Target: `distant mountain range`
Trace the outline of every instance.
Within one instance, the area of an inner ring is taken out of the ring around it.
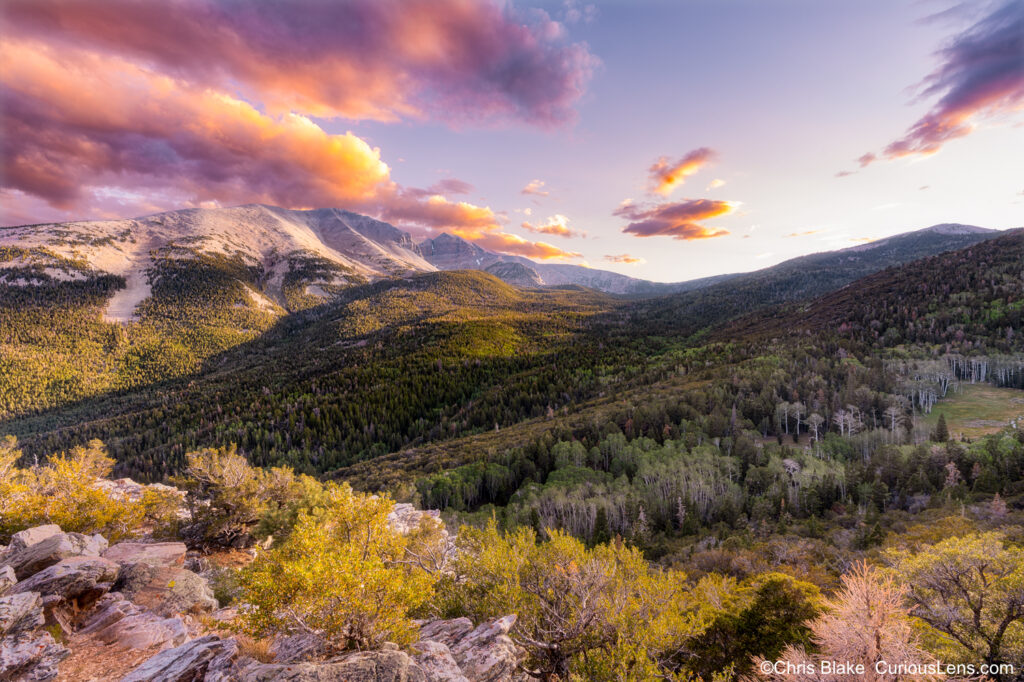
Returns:
[[[581,286],[612,294],[638,296],[681,294],[680,305],[737,307],[741,313],[751,301],[772,303],[827,291],[883,268],[989,239],[996,231],[965,225],[940,225],[846,249],[801,257],[752,273],[723,275],[670,284],[657,283],[579,265],[538,263],[524,257],[492,253],[462,238],[445,233],[417,244],[409,234],[385,222],[340,209],[293,210],[255,204],[228,208],[178,210],[132,219],[30,225],[0,229],[0,246],[18,249],[16,256],[0,261],[0,283],[27,286],[49,280],[83,279],[102,272],[124,278],[124,284],[111,297],[104,312],[107,321],[125,321],[136,318],[138,306],[151,295],[157,264],[209,256],[231,259],[254,273],[252,282],[245,281],[249,296],[266,310],[289,311],[331,298],[345,287],[382,278],[441,270],[484,270],[513,285],[526,288]]]

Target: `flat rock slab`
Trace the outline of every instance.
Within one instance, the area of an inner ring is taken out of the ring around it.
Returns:
[[[58,678],[58,664],[70,655],[70,651],[56,642],[48,632],[40,632],[0,639],[0,680],[16,680],[20,682],[44,682]]]
[[[10,593],[36,592],[44,596],[58,596],[68,601],[90,596],[94,598],[107,591],[111,583],[117,578],[120,567],[115,563],[100,557],[75,556],[63,560],[21,581],[10,589]]]
[[[156,567],[183,567],[187,549],[184,543],[176,542],[148,543],[123,542],[112,546],[103,553],[102,557],[123,565],[141,563]]]
[[[17,578],[22,580],[65,559],[76,556],[97,557],[107,548],[107,540],[99,535],[89,536],[77,533],[64,533],[59,531],[25,547],[8,552],[0,565],[9,566],[13,569]]]
[[[210,612],[217,609],[219,605],[207,581],[198,575],[183,568],[160,566],[151,566],[142,562],[123,568],[114,588],[122,593],[126,599],[163,616],[171,616],[182,613]]]
[[[324,663],[305,663],[289,665],[268,664],[251,666],[235,673],[239,682],[429,682],[426,674],[422,668],[406,654],[398,651],[369,651],[352,654],[340,661]]]
[[[24,549],[45,539],[54,535],[62,533],[62,529],[57,524],[48,524],[27,529],[14,534],[8,547],[8,553]]]
[[[0,637],[16,636],[34,629],[44,624],[41,596],[37,593],[31,592],[25,592],[4,597],[0,597]]]
[[[191,682],[195,680],[207,680],[228,679],[227,675],[217,675],[216,671],[230,666],[230,660],[237,652],[237,643],[233,640],[225,640],[215,635],[209,635],[188,642],[172,649],[167,649],[157,654],[143,663],[123,678],[121,682]]]

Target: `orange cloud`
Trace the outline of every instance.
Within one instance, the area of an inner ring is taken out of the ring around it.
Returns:
[[[711,181],[708,185],[706,189],[710,191],[711,190],[719,188],[725,185],[727,181],[720,179],[716,178]]]
[[[642,264],[646,262],[645,258],[633,256],[626,254],[619,254],[617,255],[606,255],[602,258],[607,261],[616,263],[633,265],[634,264]]]
[[[550,192],[544,189],[545,183],[543,180],[535,179],[529,182],[520,192],[525,195],[549,196]]]
[[[714,158],[715,152],[709,148],[703,147],[691,151],[676,162],[670,162],[667,157],[661,157],[649,168],[651,187],[652,192],[666,196],[672,192],[676,187],[684,183],[687,178],[697,172],[705,165]]]
[[[562,260],[583,258],[581,253],[567,251],[545,242],[532,242],[515,235],[499,231],[478,233],[468,233],[455,230],[456,235],[476,243],[486,249],[500,253],[523,256],[534,259],[545,260],[560,259]]]
[[[823,230],[809,230],[807,231],[799,232],[795,232],[785,235],[786,238],[793,238],[812,235],[821,233]]]
[[[678,240],[686,241],[713,238],[730,234],[727,230],[708,227],[699,222],[732,213],[739,204],[733,202],[704,199],[696,199],[677,202],[664,203],[646,207],[638,206],[628,201],[619,206],[613,214],[631,221],[622,231],[639,237],[662,236],[670,236]]]
[[[545,223],[537,225],[527,222],[521,224],[522,228],[532,232],[559,236],[567,238],[580,237],[586,236],[585,232],[574,230],[568,227],[569,220],[565,215],[557,214],[548,218]]]
[[[498,253],[523,256],[540,259],[571,259],[583,257],[579,253],[567,251],[544,242],[534,242],[503,231],[500,218],[491,208],[478,206],[465,202],[453,202],[439,195],[422,198],[419,190],[400,190],[382,200],[380,210],[381,217],[407,229],[429,233],[446,231]]]
[[[147,194],[172,200],[172,207],[209,200],[225,203],[267,202],[289,207],[364,205],[392,187],[389,167],[380,159],[380,152],[352,133],[328,134],[307,117],[295,114],[270,116],[239,99],[148,71],[119,57],[7,39],[0,46],[0,61],[6,65],[0,78],[0,122],[5,131],[3,187],[41,198],[58,209],[86,211],[100,193],[115,191],[124,195]]]

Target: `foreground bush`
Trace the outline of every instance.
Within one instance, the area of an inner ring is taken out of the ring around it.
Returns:
[[[241,612],[242,627],[256,638],[276,634],[308,633],[319,639],[329,649],[371,649],[388,640],[404,646],[415,642],[417,630],[409,615],[432,597],[434,580],[428,573],[405,562],[407,540],[390,527],[386,518],[393,504],[389,498],[355,494],[347,484],[326,487],[322,508],[311,513],[301,512],[289,538],[278,547],[264,553],[239,575],[240,601],[252,606]]]
[[[125,537],[158,514],[166,511],[168,499],[153,491],[147,491],[140,501],[132,501],[112,497],[96,485],[99,480],[110,476],[114,463],[99,440],[92,440],[85,446],[50,457],[45,465],[22,468],[16,466],[21,454],[13,437],[7,436],[0,444],[0,541],[25,528],[46,524],[57,524],[66,532],[100,533],[113,543]]]
[[[309,511],[324,503],[324,486],[309,476],[296,474],[288,467],[265,469],[254,467],[232,447],[216,449],[208,448],[186,454],[187,466],[184,475],[175,479],[175,484],[187,492],[191,523],[183,531],[186,540],[193,546],[219,546],[248,547],[257,539],[273,536],[275,540],[282,540],[295,524],[300,513]]]
[[[560,531],[551,531],[549,541],[538,542],[534,530],[524,527],[504,535],[493,521],[484,529],[461,528],[455,575],[443,578],[437,589],[448,615],[467,615],[476,622],[510,613],[519,615],[512,637],[528,651],[532,676],[547,680],[568,680],[572,674],[588,680],[640,680],[672,677],[685,643],[711,624],[711,609],[687,588],[682,572],[663,571],[651,566],[637,549],[618,543],[588,549],[578,540]]]

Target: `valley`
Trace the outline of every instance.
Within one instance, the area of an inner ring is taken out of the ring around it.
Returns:
[[[242,247],[218,232],[220,242],[161,238],[161,246],[130,251],[133,237],[121,231],[124,267],[109,267],[108,246],[44,244],[7,248],[9,273],[0,291],[0,347],[4,348],[0,431],[15,437],[24,462],[100,441],[117,475],[147,482],[191,482],[198,453],[214,453],[325,487],[345,486],[439,512],[462,539],[483,531],[498,546],[525,531],[595,549],[625,541],[660,571],[687,571],[686,585],[724,579],[758,586],[772,571],[827,593],[849,578],[848,563],[898,551],[928,524],[960,523],[962,537],[1001,528],[1024,514],[1024,438],[1012,422],[1024,412],[1019,272],[1024,259],[1024,233],[941,226],[891,238],[876,247],[821,254],[752,273],[680,285],[676,293],[622,295],[575,284],[550,285],[546,270],[516,261],[481,259],[477,269],[443,269],[395,229],[321,211],[306,215],[246,207],[241,216],[291,221]],[[722,673],[722,648],[691,635],[687,648],[711,647],[703,675]],[[364,236],[344,245],[338,231],[355,227],[393,245],[368,252]],[[281,253],[296,224],[323,240]],[[145,263],[146,288],[132,289],[139,261]],[[230,218],[206,216],[187,225],[221,225]],[[696,664],[675,662],[672,669],[698,671]],[[128,317],[110,319],[135,299]]]

